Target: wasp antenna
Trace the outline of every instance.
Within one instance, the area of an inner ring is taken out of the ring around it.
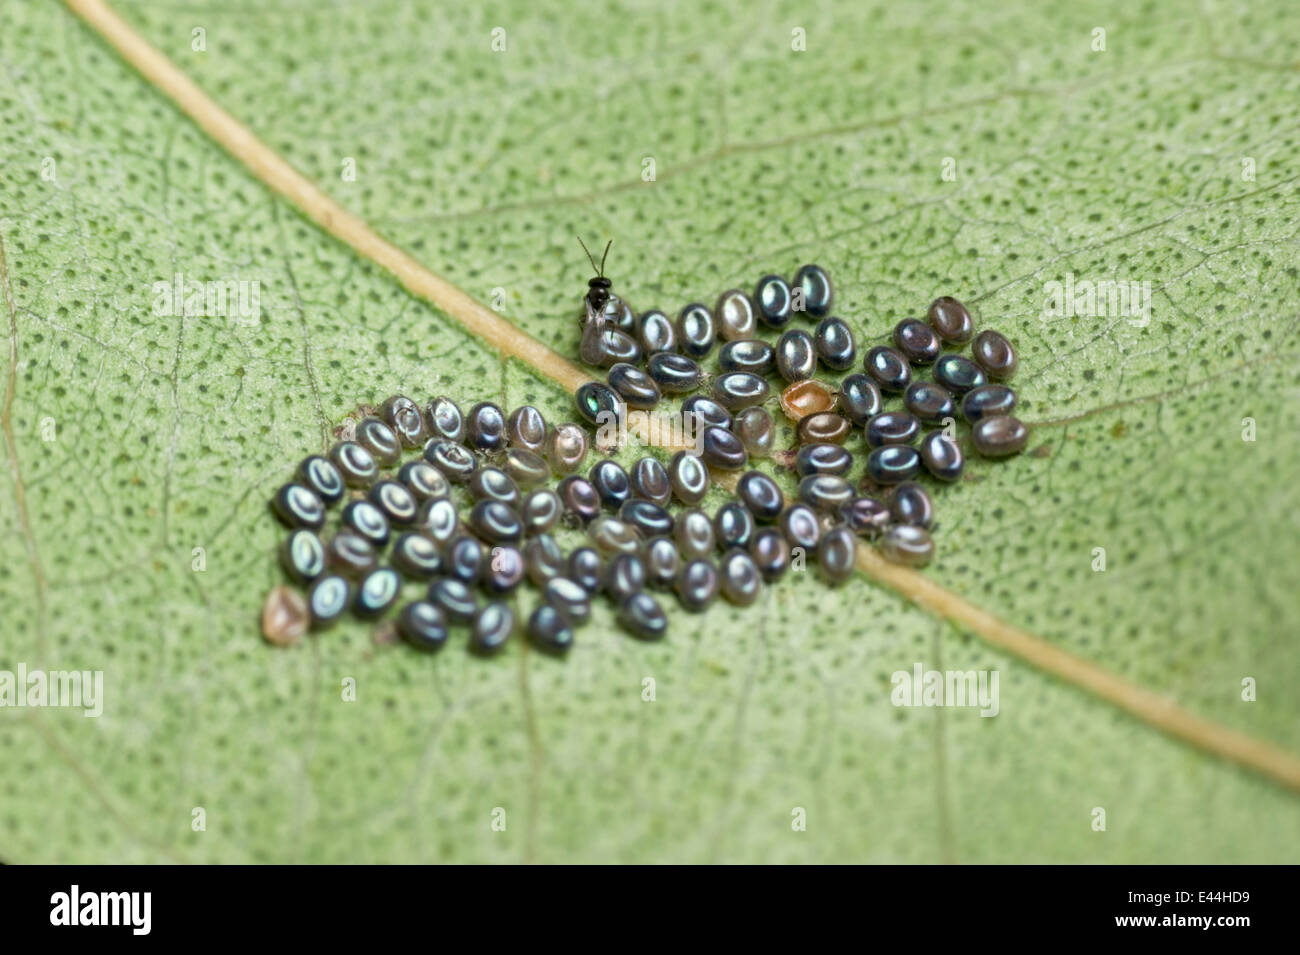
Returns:
[[[599,274],[602,278],[606,258],[609,250],[612,245],[612,238],[607,243],[607,244],[603,253],[599,270]]]
[[[587,255],[591,264],[592,264],[593,270],[600,274],[600,271],[597,267],[594,259],[579,235],[577,239]]]

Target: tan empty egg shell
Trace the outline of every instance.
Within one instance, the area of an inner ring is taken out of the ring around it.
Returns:
[[[308,630],[310,618],[306,600],[299,592],[287,586],[280,585],[271,589],[263,605],[261,620],[263,635],[268,642],[277,646],[294,646]]]
[[[808,415],[831,411],[835,408],[836,397],[834,391],[823,383],[815,379],[807,379],[790,384],[780,395],[780,403],[783,411],[790,420],[796,423]]]

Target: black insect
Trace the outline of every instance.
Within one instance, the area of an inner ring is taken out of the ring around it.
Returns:
[[[579,348],[580,358],[589,365],[606,368],[620,362],[639,364],[643,355],[641,348],[630,334],[633,324],[631,311],[612,293],[612,280],[603,274],[604,265],[612,240],[606,244],[599,267],[580,237],[578,239],[598,275],[589,280],[589,289],[584,299],[585,315],[582,321],[582,335]]]
[[[606,244],[599,267],[581,238],[577,237],[597,274],[589,280],[589,288],[584,300],[586,308],[586,325],[598,320],[603,324],[605,309],[612,295],[612,280],[604,276],[603,270],[608,251],[612,244],[612,239]]]

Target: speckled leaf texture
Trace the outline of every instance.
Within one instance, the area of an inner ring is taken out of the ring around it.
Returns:
[[[1208,756],[930,616],[860,576],[831,593],[811,575],[791,575],[748,610],[672,611],[670,637],[651,646],[624,637],[603,605],[563,662],[522,648],[485,662],[452,647],[433,658],[372,642],[369,627],[352,620],[287,652],[263,643],[256,618],[266,589],[281,580],[268,496],[353,408],[393,393],[536,404],[555,420],[574,417],[564,390],[498,355],[272,194],[59,4],[21,0],[0,9],[0,230],[7,264],[2,373],[14,386],[0,471],[1,665],[104,670],[104,713],[0,708],[0,859],[11,862],[1223,862],[1296,861],[1300,801],[1285,789]],[[575,310],[590,269],[572,237],[615,238],[608,271],[635,307],[671,309],[815,260],[836,279],[840,313],[869,345],[939,294],[954,294],[1019,344],[1021,409],[1035,429],[1029,453],[1006,463],[972,462],[967,480],[937,492],[939,558],[925,573],[971,602],[1222,724],[1300,751],[1297,548],[1300,531],[1300,244],[1300,7],[1282,0],[1243,4],[598,3],[202,2],[119,0],[115,8],[206,91],[327,192],[430,267],[564,353],[576,357]],[[914,666],[1000,672],[1000,712],[892,706],[890,674]],[[1067,277],[1151,283],[1150,323],[1103,316],[1043,317],[1044,287]],[[174,277],[260,283],[260,319],[155,315],[153,284]]]

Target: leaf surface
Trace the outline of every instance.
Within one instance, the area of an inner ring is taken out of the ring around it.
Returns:
[[[623,637],[602,607],[565,663],[521,651],[485,663],[450,649],[434,659],[372,644],[367,627],[349,622],[289,653],[269,650],[256,633],[261,597],[280,577],[267,498],[355,407],[396,393],[539,405],[552,421],[574,416],[563,390],[497,355],[278,199],[177,112],[71,15],[52,4],[10,4],[0,34],[0,223],[18,364],[0,354],[16,392],[7,414],[0,569],[4,664],[104,670],[105,714],[0,708],[0,857],[7,861],[1289,861],[1300,841],[1300,806],[1291,794],[1187,747],[987,646],[859,577],[835,591],[793,575],[747,611],[674,612],[670,639],[650,647]],[[816,260],[835,277],[839,312],[869,345],[939,294],[956,294],[1020,346],[1022,417],[1036,425],[1031,452],[1009,463],[972,462],[969,480],[937,493],[939,560],[926,572],[972,602],[1227,726],[1300,750],[1300,659],[1294,649],[1299,400],[1297,285],[1297,12],[1284,3],[1186,8],[1176,4],[947,14],[918,5],[610,8],[584,17],[532,3],[469,9],[400,4],[162,5],[131,0],[117,9],[218,101],[347,207],[451,280],[553,347],[573,353],[575,308],[590,269],[572,237],[615,237],[608,273],[636,307],[669,309]],[[890,674],[915,665],[1000,672],[1000,715],[890,705]],[[260,283],[260,321],[154,315],[154,284],[185,277]],[[1043,316],[1045,286],[1067,278],[1150,282],[1151,318]],[[1258,680],[1257,702],[1240,700],[1244,677]],[[793,28],[806,30],[807,52],[791,51]],[[191,831],[193,808],[206,809],[207,831]]]

